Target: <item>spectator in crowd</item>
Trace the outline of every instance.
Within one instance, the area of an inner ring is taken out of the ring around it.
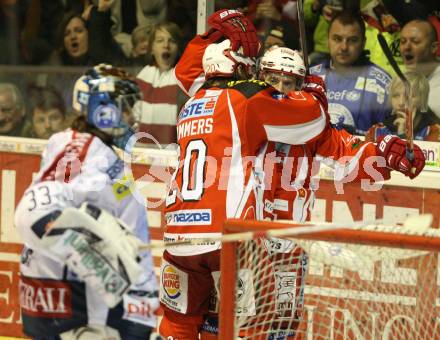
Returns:
[[[406,99],[404,86],[400,78],[394,77],[390,85],[390,102],[392,111],[387,115],[383,123],[376,124],[367,132],[367,139],[376,142],[378,137],[390,134],[397,135],[402,138],[406,138],[405,124],[406,120],[406,107],[413,112],[413,125],[414,139],[421,140],[436,141],[440,141],[440,119],[429,109],[428,105],[429,83],[425,76],[419,73],[407,73],[405,77],[409,80],[411,89],[410,100]]]
[[[276,21],[280,21],[284,19],[293,22],[297,21],[297,12],[296,1],[288,0],[249,0],[248,3],[247,16],[252,20],[258,20],[262,19],[265,20],[270,19]]]
[[[435,5],[434,2],[419,0],[384,0],[380,1],[361,1],[361,12],[364,19],[367,23],[366,36],[366,49],[370,51],[370,60],[384,69],[394,76],[394,71],[388,61],[383,52],[377,39],[377,33],[381,31],[395,59],[399,66],[403,66],[403,60],[399,49],[401,28],[409,22],[415,19],[422,18],[427,19],[432,12],[440,9],[439,4]],[[430,18],[434,20],[435,16]]]
[[[131,35],[131,42],[133,47],[131,52],[130,61],[131,66],[144,66],[146,62],[146,56],[148,49],[148,43],[150,34],[152,27],[152,25],[144,26],[139,26],[134,29]]]
[[[53,55],[50,62],[51,64],[74,65],[79,65],[83,66],[103,63],[126,64],[127,61],[119,46],[112,37],[110,31],[111,23],[109,2],[105,0],[99,0],[98,6],[92,5],[86,8],[82,15],[73,12],[67,13],[61,22],[58,32],[59,44],[58,50]]]
[[[193,38],[196,33],[197,23],[197,2],[192,0],[168,0],[168,6],[167,21],[173,22],[177,24],[180,28],[182,33],[182,45],[184,46]]]
[[[283,47],[286,45],[284,40],[284,36],[283,27],[279,26],[275,27],[274,27],[269,30],[268,34],[262,37],[260,35],[260,38],[264,45],[264,50],[269,50],[272,46],[276,46]]]
[[[343,7],[343,2],[340,0],[331,0],[327,1],[315,0],[304,0],[304,15],[305,22],[308,28],[313,30],[313,45],[312,52],[309,57],[311,65],[319,64],[329,57],[328,42],[327,36],[329,23],[336,15],[342,11]]]
[[[283,46],[287,46],[290,48],[298,48],[299,44],[298,42],[297,13],[296,2],[291,1],[267,0],[250,0],[249,4],[247,16],[254,22],[261,40],[266,49],[267,49],[274,45]],[[282,44],[277,42],[281,40]]]
[[[426,76],[429,81],[430,89],[428,100],[428,105],[433,112],[440,118],[440,64],[436,58],[436,54],[439,47],[438,38],[435,29],[429,21],[419,19],[408,22],[402,29],[400,39],[400,49],[406,69],[410,71],[416,70]]]
[[[27,1],[29,5],[26,14],[26,19],[20,35],[20,42],[23,59],[27,64],[40,64],[47,61],[56,45],[56,30],[64,13],[63,3],[61,0],[41,1],[31,0],[33,1]]]
[[[60,94],[53,88],[45,88],[35,87],[30,90],[29,101],[29,108],[32,124],[27,135],[27,137],[47,139],[53,134],[63,130],[67,127],[66,120],[66,115],[65,104]]]
[[[0,64],[20,64],[22,61],[20,51],[19,40],[18,38],[20,34],[21,28],[20,22],[23,17],[26,10],[26,5],[24,2],[10,1],[0,1],[0,45],[4,47],[0,56]]]
[[[347,12],[341,12],[331,21],[328,34],[328,44],[331,57],[324,62],[311,68],[309,73],[321,76],[327,84],[329,104],[329,111],[332,123],[339,129],[343,128],[352,134],[365,134],[372,125],[383,121],[386,110],[389,83],[391,79],[387,72],[370,62],[364,51],[365,41],[365,25],[361,17]]]
[[[258,31],[259,37],[263,45],[263,50],[267,50],[274,46],[284,47],[288,45],[292,47],[292,40],[290,36],[289,38],[289,33],[286,32],[286,26],[280,25],[282,24],[273,23],[273,25],[267,27],[266,30],[262,30]],[[292,32],[290,29],[290,33]]]
[[[310,65],[318,64],[327,58],[329,53],[327,36],[329,25],[334,17],[343,11],[349,11],[353,13],[360,12],[366,24],[365,35],[365,50],[370,51],[370,60],[391,74],[394,72],[383,52],[377,40],[377,35],[379,31],[381,32],[390,47],[394,57],[400,65],[402,63],[398,49],[400,25],[397,21],[384,5],[382,1],[353,1],[331,0],[305,0],[304,7],[305,19],[308,29],[313,29],[313,51],[310,55]]]
[[[181,45],[181,33],[179,28],[175,23],[165,22],[154,26],[150,35],[150,39],[148,44],[147,61],[147,66],[143,68],[137,76],[139,85],[143,94],[143,98],[141,105],[140,131],[149,133],[161,144],[176,142],[176,127],[177,111],[179,107],[179,102],[184,102],[183,94],[180,99],[180,91],[175,80],[173,69],[178,59]]]
[[[388,45],[395,61],[401,66],[403,65],[402,59],[398,48],[401,25],[384,5],[382,1],[368,1],[361,9],[362,16],[366,24],[366,42],[365,49],[369,51],[369,57],[371,61],[385,70],[391,75],[395,75],[394,71],[388,60],[384,54],[383,50],[378,41],[377,36],[380,32]]]
[[[0,1],[0,46],[4,46],[0,59],[0,64],[38,64],[47,60],[54,47],[55,41],[55,37],[54,33],[61,17],[63,13],[63,5],[61,0],[45,1]]]
[[[26,136],[27,127],[30,123],[26,119],[26,109],[23,97],[18,87],[11,83],[0,83],[0,135],[13,136]]]
[[[86,65],[90,63],[88,61],[89,33],[86,22],[80,15],[71,12],[71,13],[66,14],[60,24],[60,28],[58,34],[60,45],[59,51],[55,52],[50,63],[69,65]]]
[[[426,18],[436,11],[440,10],[440,3],[435,1],[415,0],[381,0],[383,4],[389,12],[397,21],[402,27],[407,23],[417,18]]]
[[[111,29],[111,33],[120,46],[126,56],[130,57],[133,47],[131,37],[131,32],[138,26],[153,25],[165,21],[167,12],[168,2],[167,0],[134,0],[130,1],[118,0],[105,0],[111,4],[111,18],[112,24]],[[92,1],[97,3],[97,0]]]

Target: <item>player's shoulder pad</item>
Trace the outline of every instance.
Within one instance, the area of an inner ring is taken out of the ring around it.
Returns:
[[[246,98],[249,98],[255,95],[261,91],[269,87],[270,85],[263,81],[257,80],[238,80],[234,81],[231,81],[227,83],[227,87],[238,91],[243,94]]]

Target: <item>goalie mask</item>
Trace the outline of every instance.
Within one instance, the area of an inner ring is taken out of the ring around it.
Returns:
[[[259,63],[259,72],[260,78],[276,88],[278,90],[285,93],[296,90],[300,90],[305,76],[306,71],[303,59],[298,51],[283,47],[274,46],[265,52]],[[286,84],[288,80],[290,86],[284,86],[282,90],[280,83],[284,82]]]
[[[84,76],[80,77],[75,84],[73,94],[73,108],[78,111],[84,114],[88,123],[110,136],[113,144],[120,148],[125,148],[129,139],[136,131],[138,118],[136,102],[141,98],[141,93],[133,77],[123,70],[109,65],[101,64],[87,71]]]
[[[249,79],[255,72],[255,62],[254,58],[247,57],[242,54],[242,48],[237,52],[232,51],[230,40],[227,39],[219,43],[210,44],[205,50],[202,61],[204,73],[206,79],[217,77],[234,77],[239,66],[241,65],[246,73],[246,75]]]

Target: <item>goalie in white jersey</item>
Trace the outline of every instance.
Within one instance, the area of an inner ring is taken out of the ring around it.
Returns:
[[[125,148],[134,131],[133,105],[140,97],[138,86],[125,71],[106,65],[99,65],[85,74],[76,82],[73,97],[74,108],[83,114],[73,123],[73,128],[56,134],[49,139],[42,156],[42,166],[30,187],[26,191],[16,210],[15,223],[25,245],[21,259],[20,302],[25,333],[36,339],[148,339],[156,323],[155,311],[158,307],[158,290],[151,252],[138,253],[138,245],[142,242],[149,242],[145,205],[136,199],[133,189],[133,178],[124,172],[124,163],[116,154],[113,147]]]

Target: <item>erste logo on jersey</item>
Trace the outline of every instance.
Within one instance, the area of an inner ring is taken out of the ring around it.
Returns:
[[[178,140],[187,137],[204,134],[208,134],[213,132],[213,117],[211,117],[214,113],[215,108],[221,91],[211,91],[207,90],[204,97],[195,99],[191,101],[188,101],[184,108],[180,111],[177,122],[177,136]]]
[[[162,274],[162,285],[167,296],[171,299],[177,299],[181,294],[181,281],[179,273],[178,273],[174,267],[170,265],[166,265],[163,269]]]
[[[219,94],[218,93],[212,96],[205,96],[201,98],[195,99],[192,101],[188,102],[179,114],[178,119],[178,124],[188,119],[193,118],[200,118],[213,115],[218,99]]]

